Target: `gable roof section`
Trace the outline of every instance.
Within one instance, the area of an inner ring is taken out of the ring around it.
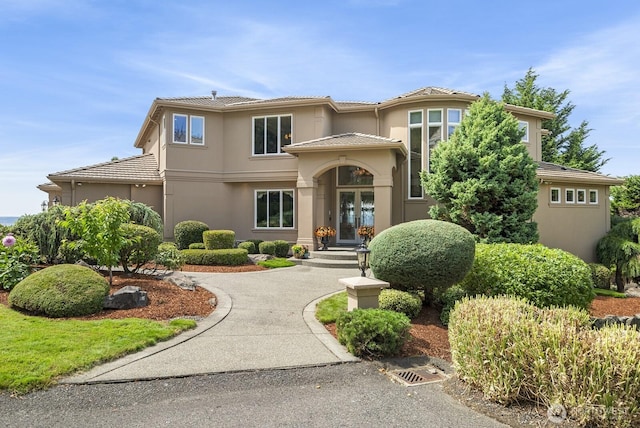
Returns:
[[[304,152],[309,152],[326,151],[339,149],[358,150],[383,149],[396,149],[406,156],[407,150],[401,140],[360,133],[344,133],[346,134],[335,135],[312,140],[291,144],[283,148],[284,151],[291,154],[296,154]]]
[[[89,182],[112,183],[132,183],[161,184],[162,180],[157,169],[157,163],[153,154],[149,153],[116,160],[59,172],[48,175],[48,179],[55,183],[56,181],[67,182],[72,180]]]
[[[540,180],[546,181],[552,184],[555,182],[564,183],[579,183],[599,185],[620,185],[625,181],[619,178],[588,171],[581,170],[547,162],[540,161],[536,172],[537,176]]]

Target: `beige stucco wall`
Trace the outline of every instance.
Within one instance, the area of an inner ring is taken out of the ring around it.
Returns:
[[[357,132],[372,135],[377,135],[377,121],[374,112],[354,112],[352,113],[333,113],[333,128],[327,135],[338,135],[346,133]]]

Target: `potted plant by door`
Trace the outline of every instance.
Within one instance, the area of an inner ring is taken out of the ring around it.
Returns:
[[[315,231],[315,236],[320,238],[320,243],[321,241],[322,246],[321,250],[328,250],[329,237],[333,237],[336,235],[336,231],[333,227],[329,226],[318,226]]]
[[[375,230],[373,226],[360,226],[357,231],[357,233],[363,241],[363,243],[368,244],[375,234]]]
[[[292,250],[294,258],[301,259],[309,258],[308,257],[309,251],[307,246],[305,245],[300,245],[296,244],[292,246]]]

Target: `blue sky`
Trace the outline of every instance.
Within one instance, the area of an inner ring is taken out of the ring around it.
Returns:
[[[36,189],[50,173],[141,153],[132,145],[154,97],[205,95],[216,89],[219,95],[241,95],[265,98],[292,95],[331,95],[335,100],[380,101],[424,86],[440,86],[500,97],[505,84],[512,86],[532,66],[540,76],[538,85],[571,90],[570,100],[577,106],[571,118],[574,126],[587,119],[594,130],[587,142],[598,145],[611,159],[601,172],[619,176],[640,173],[640,150],[638,146],[640,123],[640,2],[624,0],[609,4],[589,0],[575,1],[539,0],[534,2],[486,1],[355,0],[311,2],[297,1],[259,1],[35,0],[0,0],[0,200],[0,215],[7,216],[38,212],[46,194]]]

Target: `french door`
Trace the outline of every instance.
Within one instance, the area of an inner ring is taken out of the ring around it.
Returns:
[[[357,233],[357,229],[361,226],[374,226],[374,193],[373,189],[338,189],[338,211],[339,215],[338,220],[337,235],[336,239],[338,244],[358,244],[361,240]]]

